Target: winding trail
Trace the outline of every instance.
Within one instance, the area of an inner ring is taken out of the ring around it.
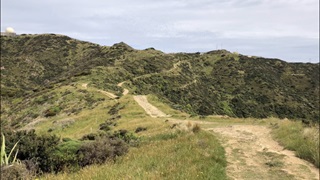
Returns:
[[[125,88],[122,89],[124,90],[122,94],[125,96],[126,95],[129,93],[129,90]],[[121,83],[117,84],[118,87],[122,87],[122,86],[126,81],[122,82],[119,82]]]
[[[110,92],[105,91],[101,90],[98,90],[98,92],[99,92],[111,98],[111,99],[115,99],[119,97],[118,96]],[[126,95],[129,93],[129,90],[125,88],[123,88],[123,93],[121,94]],[[82,86],[84,89],[87,89],[88,83],[83,83]],[[119,87],[123,87],[122,86],[125,82],[126,81],[122,82],[116,85]]]
[[[221,142],[226,151],[227,162],[227,174],[230,179],[239,180],[258,180],[262,179],[269,180],[290,180],[294,179],[298,180],[302,179],[309,180],[319,180],[319,170],[310,163],[295,156],[293,151],[286,150],[271,138],[271,129],[265,126],[253,125],[235,125],[229,126],[223,125],[219,126],[217,122],[198,121],[180,120],[172,118],[168,118],[167,120],[172,123],[185,124],[189,122],[194,123],[201,124],[203,130],[216,134],[221,140]],[[148,102],[147,97],[142,95],[134,96],[134,100],[145,110],[148,115],[154,118],[169,117],[171,116],[166,114]],[[218,127],[212,128],[205,128],[206,124],[214,124]]]
[[[134,100],[143,108],[148,115],[154,118],[161,117],[170,117],[170,116],[164,113],[160,110],[148,102],[147,97],[143,95],[136,95],[138,96],[134,96]]]
[[[104,94],[113,99],[115,99],[119,97],[114,94],[113,93],[101,90],[97,90],[100,92],[103,94]]]

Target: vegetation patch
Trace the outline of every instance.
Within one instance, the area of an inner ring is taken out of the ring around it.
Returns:
[[[319,168],[319,150],[320,152],[319,145],[319,126],[308,127],[304,126],[301,122],[285,120],[278,122],[278,126],[274,127],[272,131],[275,138],[277,140],[287,149],[295,151],[296,155],[301,158],[309,161]]]
[[[226,162],[223,148],[221,146],[216,138],[211,134],[204,132],[200,132],[196,134],[190,133],[177,133],[174,138],[167,139],[157,135],[157,140],[151,138],[143,139],[144,143],[140,146],[136,148],[132,148],[126,155],[119,158],[114,163],[110,162],[106,164],[90,166],[72,174],[66,173],[55,175],[46,174],[43,178],[46,179],[76,179],[80,178],[87,179],[103,179],[107,177],[111,179],[189,179],[210,179],[214,178],[223,180],[227,178],[225,170]]]

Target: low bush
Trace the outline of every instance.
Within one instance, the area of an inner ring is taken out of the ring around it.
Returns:
[[[107,131],[111,130],[111,126],[116,126],[117,124],[118,123],[111,121],[113,120],[106,120],[105,122],[100,124],[99,126],[99,130],[102,130],[107,132]]]
[[[78,170],[82,167],[92,164],[101,164],[108,160],[115,160],[116,157],[125,154],[128,150],[129,145],[125,142],[131,142],[134,136],[124,130],[118,131],[114,134],[102,132],[94,134],[88,134],[81,139],[87,141],[74,140],[67,138],[63,138],[62,143],[57,136],[49,135],[37,135],[34,130],[28,131],[21,131],[15,132],[9,131],[5,132],[7,147],[2,149],[8,151],[16,145],[12,143],[19,140],[17,157],[23,164],[29,170],[30,174],[37,174],[38,173],[68,171],[67,172]],[[10,172],[13,176],[25,173],[20,168],[10,169]]]
[[[9,166],[1,166],[1,180],[7,180],[24,179],[31,179],[31,176],[28,170],[24,164],[20,163],[15,163]]]
[[[115,131],[112,136],[113,136],[117,138],[121,139],[125,142],[132,146],[138,146],[139,144],[139,138],[134,135],[134,134],[129,132],[126,130],[118,130],[120,131]]]
[[[55,107],[52,107],[48,109],[44,112],[44,116],[47,117],[54,116],[61,111],[61,108],[57,106],[53,106]]]
[[[104,138],[100,138],[95,141],[89,142],[84,143],[79,149],[77,153],[78,159],[79,157],[79,162],[78,162],[80,166],[86,166],[92,164],[101,164],[108,160],[114,160],[117,156],[121,156],[127,152],[128,148],[127,144],[123,141],[121,139],[117,138],[109,139],[111,138],[102,137]]]
[[[193,133],[198,133],[201,129],[201,128],[198,124],[194,124],[192,127],[192,129],[191,129]]]
[[[140,127],[140,126],[136,128],[135,133],[138,133],[142,131],[146,131],[148,129],[145,127]]]
[[[83,136],[80,140],[84,141],[85,140],[94,140],[101,135],[97,134],[98,133],[89,133],[91,134],[87,134]]]
[[[107,132],[107,131],[111,130],[111,128],[108,124],[104,123],[103,123],[99,125],[99,130],[102,130]]]
[[[51,172],[52,168],[52,156],[51,158],[52,153],[55,149],[59,143],[59,141],[60,141],[58,137],[54,135],[36,135],[34,130],[29,131],[5,132],[4,133],[6,137],[6,143],[8,144],[8,148],[12,148],[14,146],[13,142],[18,142],[19,140],[19,143],[17,147],[19,150],[16,158],[22,161],[28,160],[32,160],[33,162],[37,167],[37,173],[42,172]]]
[[[113,115],[115,115],[119,113],[117,112],[125,107],[125,106],[119,103],[116,103],[115,105],[111,107],[111,108],[108,112],[108,114]]]
[[[80,168],[78,164],[78,158],[76,154],[78,150],[79,150],[82,143],[82,142],[74,140],[69,140],[59,144],[52,153],[51,156],[52,162],[51,161],[52,171],[57,172],[65,170],[70,170],[68,171],[76,170]]]

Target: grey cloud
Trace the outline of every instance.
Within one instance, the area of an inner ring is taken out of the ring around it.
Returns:
[[[217,44],[223,44],[223,48],[248,54],[282,58],[286,60],[306,60],[319,61],[319,17],[318,0],[199,0],[164,0],[160,1],[142,0],[131,1],[127,0],[112,0],[108,1],[100,0],[70,0],[66,1],[58,0],[3,0],[1,8],[1,27],[11,26],[15,28],[18,33],[56,33],[65,34],[78,39],[95,42],[104,45],[111,45],[119,41],[123,41],[139,49],[154,47],[167,52],[186,51],[190,52],[211,50],[216,48]]]

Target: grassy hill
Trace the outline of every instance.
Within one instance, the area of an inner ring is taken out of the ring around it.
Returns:
[[[122,42],[108,47],[72,39],[66,36],[51,34],[43,35],[22,35],[14,37],[1,36],[1,96],[2,100],[1,115],[12,121],[17,121],[13,125],[22,122],[26,122],[38,115],[43,116],[43,112],[39,112],[27,116],[22,113],[32,106],[34,100],[41,97],[47,102],[45,98],[56,98],[54,89],[59,86],[71,84],[82,79],[86,80],[94,87],[121,94],[122,89],[115,85],[120,82],[125,81],[135,94],[155,94],[164,102],[170,104],[174,109],[181,110],[196,115],[227,115],[233,117],[252,117],[259,118],[274,117],[296,119],[307,121],[319,121],[319,64],[301,63],[289,63],[276,59],[268,59],[260,57],[250,57],[235,53],[231,53],[225,50],[220,50],[203,53],[186,53],[166,54],[151,48],[144,50],[136,50]],[[62,107],[62,112],[68,111]],[[78,98],[83,95],[74,95]]]
[[[258,120],[253,118],[265,118],[270,117],[287,118],[307,122],[319,122],[319,64],[301,63],[289,63],[276,59],[268,59],[260,57],[250,57],[224,50],[218,50],[205,53],[183,53],[167,54],[152,48],[137,50],[122,42],[109,46],[103,46],[70,38],[62,35],[44,34],[42,35],[21,35],[13,37],[1,36],[1,132],[6,136],[7,154],[15,143],[19,141],[19,150],[17,157],[25,163],[29,171],[33,171],[49,179],[102,179],[106,177],[113,179],[209,179],[213,176],[218,179],[226,179],[226,161],[225,152],[216,136],[204,131],[193,130],[194,122],[205,119],[210,123],[218,122],[225,125],[240,124],[249,122],[260,123],[275,122],[271,119]],[[187,127],[181,128],[181,123],[169,123],[167,117],[151,118],[133,99],[133,95],[148,95],[148,100],[179,121],[188,120]],[[319,157],[314,158],[307,148],[303,148],[301,154],[310,153],[304,158],[319,165]],[[292,135],[300,137],[298,145],[305,141],[301,134],[304,130],[301,124]],[[289,129],[277,131],[282,143],[288,142],[281,133]],[[124,87],[131,91],[128,95],[123,96]],[[115,98],[106,95],[105,91],[119,97]],[[310,140],[308,147],[314,145],[317,141]],[[290,142],[290,150],[297,147]],[[17,172],[23,171],[19,167],[13,170]],[[247,118],[247,122],[236,118]],[[50,174],[58,172],[64,172],[58,175]],[[216,125],[211,123],[206,129]],[[123,87],[118,86],[122,81]]]

